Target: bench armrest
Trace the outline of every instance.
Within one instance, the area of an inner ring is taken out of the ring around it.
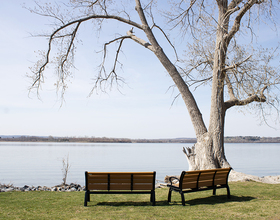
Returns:
[[[168,179],[171,184],[167,184],[170,186],[174,185],[173,184],[173,181],[172,183],[173,179],[174,179],[178,180],[179,183],[179,180],[177,177],[173,176],[169,177]]]

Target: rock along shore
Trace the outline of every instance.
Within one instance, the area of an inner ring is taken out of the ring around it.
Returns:
[[[29,191],[54,191],[67,192],[80,191],[84,191],[85,187],[78,184],[72,183],[69,185],[67,184],[63,185],[59,185],[51,187],[43,186],[30,186],[26,185],[22,187],[18,187],[14,186],[11,184],[5,185],[7,184],[0,184],[0,192],[20,191],[26,192]]]
[[[71,183],[69,186],[68,184],[64,185],[59,185],[51,187],[44,186],[40,186],[34,187],[36,186],[30,186],[26,185],[22,187],[17,187],[11,184],[1,184],[0,182],[0,192],[23,191],[21,192],[36,191],[50,191],[65,192],[84,191],[85,191],[85,186],[80,186],[82,185]],[[159,183],[158,180],[155,187],[156,188],[166,187],[166,184]]]
[[[231,170],[228,181],[231,182],[242,181],[240,182],[248,181],[252,181],[265,183],[270,184],[280,184],[280,175],[276,176],[268,176],[260,177],[252,175],[250,175],[235,171],[236,170]]]

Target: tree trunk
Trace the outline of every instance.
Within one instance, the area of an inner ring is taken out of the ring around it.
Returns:
[[[225,116],[226,110],[224,102],[224,86],[225,74],[223,71],[225,64],[227,49],[228,44],[224,41],[224,37],[227,32],[228,26],[228,21],[225,21],[224,16],[226,12],[227,6],[227,0],[222,0],[218,2],[219,10],[219,17],[218,21],[219,25],[217,26],[216,45],[214,59],[213,72],[211,100],[210,118],[209,127],[208,131],[202,135],[197,135],[197,143],[191,148],[185,149],[183,150],[187,157],[189,164],[189,170],[196,170],[218,168],[230,167],[230,165],[227,161],[225,156],[224,147],[224,130]]]
[[[174,65],[166,55],[158,43],[152,31],[149,27],[139,0],[136,0],[136,8],[142,23],[142,27],[153,48],[152,50],[169,74],[173,80],[180,92],[188,110],[197,138],[197,142],[192,149],[184,149],[184,151],[187,156],[190,170],[209,169],[223,167],[230,167],[225,157],[223,144],[225,108],[223,98],[224,74],[222,71],[224,64],[226,53],[226,47],[223,41],[224,28],[218,26],[214,68],[213,73],[213,81],[212,90],[211,107],[210,124],[208,132],[203,120],[202,115],[192,94],[189,89],[188,85],[184,81],[180,74]],[[221,7],[220,20],[225,12],[225,9]]]
[[[184,148],[183,151],[185,153],[188,160],[189,168],[189,170],[202,170],[206,169],[223,168],[230,167],[230,165],[227,160],[225,156],[223,141],[222,141],[213,133],[207,132],[197,141],[192,148]]]

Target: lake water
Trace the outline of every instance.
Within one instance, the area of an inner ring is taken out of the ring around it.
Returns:
[[[157,171],[156,179],[162,181],[166,175],[180,175],[182,170],[188,170],[188,164],[185,156],[182,151],[182,147],[191,146],[194,144],[162,143],[107,143],[40,143],[7,142],[0,142],[0,184],[12,184],[16,186],[32,185],[37,186],[39,185],[52,186],[62,183],[63,174],[62,173],[62,160],[69,158],[69,164],[71,165],[67,179],[67,183],[76,183],[84,185],[84,171]],[[280,144],[255,144],[247,143],[245,144],[225,144],[226,156],[231,165],[236,171],[259,176],[280,175]]]

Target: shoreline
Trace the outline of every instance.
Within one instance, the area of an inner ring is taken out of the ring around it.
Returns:
[[[29,191],[51,191],[64,192],[83,191],[85,190],[85,186],[80,186],[82,185],[78,184],[73,183],[64,185],[62,184],[50,187],[44,186],[28,186],[26,185],[22,187],[13,186],[13,184],[1,184],[0,182],[0,192],[22,191],[24,192]],[[280,184],[280,175],[276,176],[268,176],[260,177],[243,173],[232,170],[231,171],[228,180],[230,182],[244,182],[251,181],[269,184]],[[166,187],[167,183],[160,183],[159,180],[156,184],[156,188],[159,188]]]
[[[38,142],[45,143],[43,142],[50,143],[191,143],[193,144],[197,142],[196,138],[150,138],[151,139],[145,138],[140,139],[130,138],[123,138],[101,137],[65,137],[43,136],[37,136],[15,135],[0,135],[0,142]],[[280,137],[271,137],[249,136],[225,136],[224,139],[224,143],[280,143]]]

